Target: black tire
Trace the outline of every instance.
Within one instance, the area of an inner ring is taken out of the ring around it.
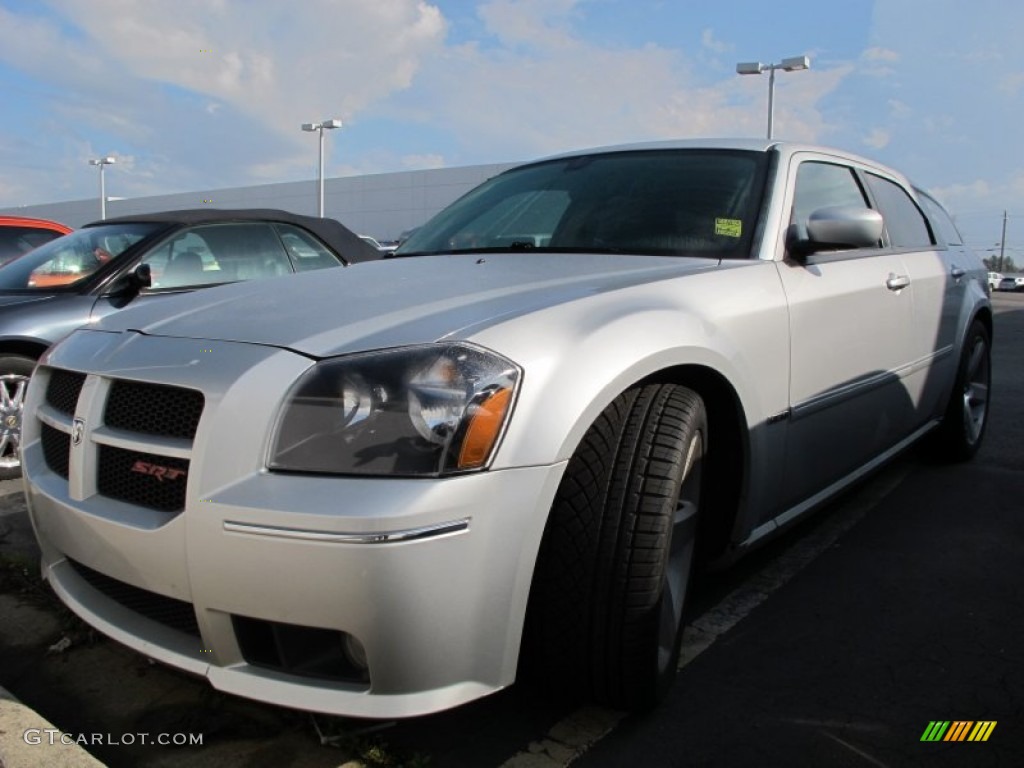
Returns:
[[[942,461],[961,462],[971,459],[977,452],[982,442],[988,423],[991,380],[991,346],[989,332],[982,322],[975,320],[970,327],[966,336],[954,386],[943,420],[934,435],[931,448],[933,455]]]
[[[0,481],[15,478],[21,475],[20,453],[22,413],[25,390],[36,363],[33,359],[21,356],[10,355],[0,357]]]
[[[708,420],[702,399],[692,390],[672,383],[637,386],[618,397],[591,427],[569,463],[555,499],[541,547],[528,614],[525,652],[534,665],[528,669],[607,707],[635,710],[650,707],[662,698],[676,675],[682,635],[682,613],[693,562]]]

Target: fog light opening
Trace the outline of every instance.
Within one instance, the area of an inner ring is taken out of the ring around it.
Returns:
[[[366,654],[364,647],[360,641],[352,635],[344,633],[342,644],[343,651],[346,658],[356,669],[364,673],[368,671],[368,664]]]

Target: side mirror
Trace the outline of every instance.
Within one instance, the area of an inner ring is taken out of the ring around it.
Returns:
[[[122,274],[113,281],[106,293],[107,295],[120,297],[126,301],[130,301],[144,288],[152,286],[152,277],[150,264],[140,263],[132,270]]]
[[[806,225],[806,237],[792,239],[788,246],[790,253],[797,257],[802,257],[820,251],[873,247],[877,245],[882,235],[884,222],[882,216],[875,210],[859,206],[831,206],[817,209],[809,215]]]
[[[152,279],[151,266],[147,263],[139,263],[129,275],[130,282],[139,289],[152,287]]]

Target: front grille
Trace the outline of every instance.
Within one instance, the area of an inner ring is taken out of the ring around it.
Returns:
[[[122,380],[115,380],[110,387],[104,417],[105,424],[118,429],[150,435],[190,439],[194,437],[204,406],[204,395],[199,391],[163,385]]]
[[[68,557],[69,564],[90,586],[124,607],[151,620],[173,629],[197,637],[200,633],[194,609],[191,603],[168,597],[125,583],[94,570]]]
[[[55,409],[69,416],[73,416],[75,411],[78,399],[86,378],[86,374],[58,369],[52,369],[45,395],[46,402]]]
[[[181,512],[185,506],[187,479],[189,460],[127,450],[101,444],[99,450],[98,491],[105,496],[163,512]]]
[[[70,435],[43,423],[41,427],[41,443],[45,462],[48,468],[65,479],[69,478],[69,458],[71,443]]]

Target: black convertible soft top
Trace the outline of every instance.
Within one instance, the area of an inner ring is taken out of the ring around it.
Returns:
[[[115,223],[148,222],[187,225],[215,222],[250,221],[269,221],[291,224],[307,230],[315,235],[342,257],[347,263],[354,263],[382,258],[384,254],[366,242],[335,219],[312,217],[275,209],[228,209],[200,208],[131,215],[90,222],[86,227]]]

